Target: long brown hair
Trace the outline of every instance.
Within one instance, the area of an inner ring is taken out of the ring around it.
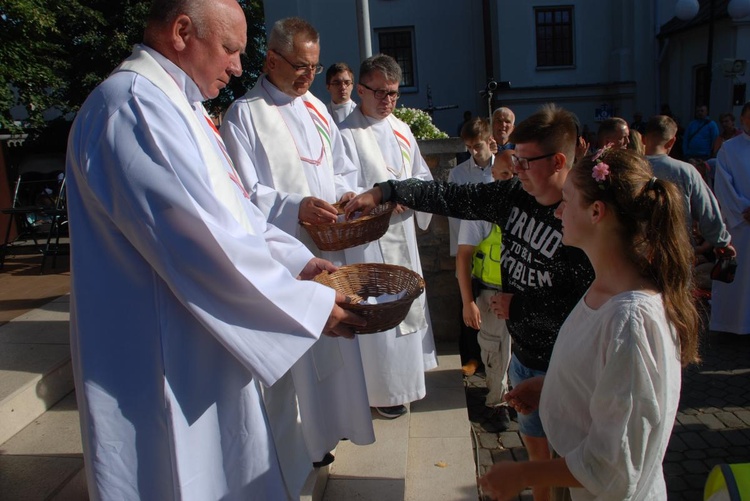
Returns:
[[[644,157],[630,150],[606,149],[599,154],[587,155],[574,166],[570,174],[573,183],[580,192],[583,204],[590,204],[598,200],[607,204],[613,211],[620,223],[622,240],[630,244],[625,253],[643,276],[653,280],[662,294],[667,317],[675,327],[680,340],[681,360],[683,366],[699,361],[698,348],[699,316],[692,297],[693,279],[693,251],[685,222],[684,201],[678,187],[668,181],[655,178],[650,165]],[[598,180],[591,174],[597,166],[600,175]]]

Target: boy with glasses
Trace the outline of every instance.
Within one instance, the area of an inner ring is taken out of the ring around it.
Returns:
[[[517,385],[520,381],[546,373],[557,334],[563,322],[593,280],[593,269],[582,251],[562,245],[562,223],[553,215],[562,199],[562,187],[575,159],[577,136],[577,119],[573,114],[553,104],[548,104],[517,125],[509,140],[516,145],[512,166],[518,177],[502,183],[457,185],[443,182],[426,182],[415,180],[385,182],[351,200],[346,207],[347,215],[357,211],[367,212],[381,201],[391,200],[415,209],[465,219],[485,220],[496,224],[502,229],[503,249],[501,258],[502,290],[491,299],[492,309],[499,318],[505,319],[513,342],[513,352],[510,369],[511,385]],[[537,412],[525,416],[519,415],[519,428],[531,461],[549,460],[550,450]],[[549,488],[537,487],[533,489],[535,501],[546,501],[550,496]]]
[[[353,87],[353,73],[350,67],[344,62],[339,62],[334,64],[329,67],[326,73],[326,86],[328,91],[331,96],[331,100],[326,106],[330,114],[338,126],[356,107],[356,103],[351,99],[351,95]]]

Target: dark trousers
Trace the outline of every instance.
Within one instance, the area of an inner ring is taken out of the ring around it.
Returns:
[[[459,347],[459,351],[462,365],[467,363],[469,360],[474,359],[481,365],[481,350],[477,340],[478,330],[472,328],[464,324],[462,312],[459,309],[459,322],[460,328]]]

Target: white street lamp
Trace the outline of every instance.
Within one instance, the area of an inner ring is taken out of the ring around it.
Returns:
[[[691,19],[696,16],[700,8],[698,0],[678,0],[678,1],[675,7],[675,11],[676,15],[680,20],[687,21]]]
[[[736,20],[741,19],[750,15],[750,0],[731,0],[727,6],[727,10],[729,14],[732,18]]]

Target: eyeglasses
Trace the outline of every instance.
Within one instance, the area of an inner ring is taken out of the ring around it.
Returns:
[[[353,82],[350,80],[331,80],[328,85],[335,86],[342,86],[345,88],[347,88],[352,85]]]
[[[364,84],[360,83],[361,86],[373,92],[374,96],[377,100],[383,100],[387,97],[395,101],[400,97],[400,93],[398,90],[390,91],[383,89],[376,90],[371,88]]]
[[[305,73],[309,72],[316,75],[322,73],[324,67],[319,64],[295,64],[289,61],[287,58],[277,51],[270,49],[279,56],[286,62],[298,73]]]
[[[512,161],[512,166],[517,169],[524,170],[529,170],[531,162],[543,159],[549,158],[555,155],[557,153],[548,153],[550,154],[541,155],[536,157],[528,158],[519,157],[515,155],[511,155]]]

